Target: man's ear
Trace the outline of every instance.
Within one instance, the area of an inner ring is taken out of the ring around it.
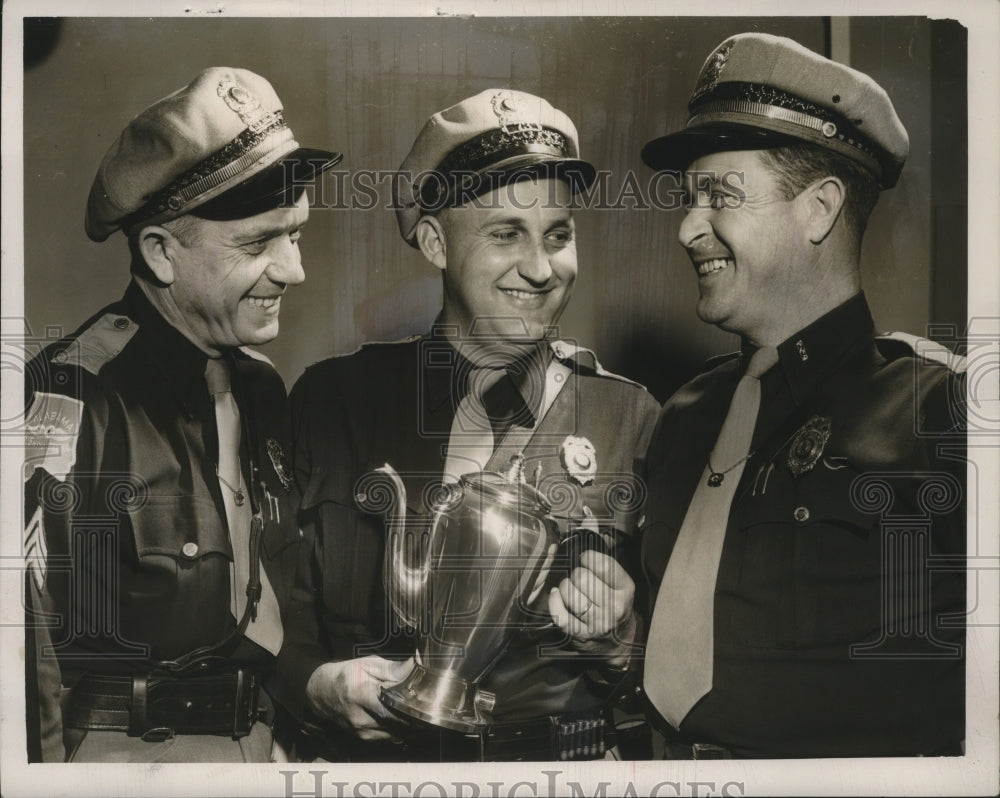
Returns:
[[[810,241],[814,244],[819,244],[829,235],[842,211],[846,196],[846,190],[841,180],[833,176],[828,176],[817,181],[805,190],[808,211],[807,232]]]
[[[437,217],[424,215],[418,220],[416,231],[416,239],[421,252],[430,263],[442,271],[446,269],[446,240],[443,226]]]
[[[159,226],[152,226],[141,229],[138,235],[138,247],[147,265],[159,281],[165,285],[171,285],[174,281],[175,277],[172,259],[172,253],[179,243],[169,230]]]

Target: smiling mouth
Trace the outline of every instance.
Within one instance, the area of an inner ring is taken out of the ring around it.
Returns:
[[[527,291],[518,289],[506,288],[499,288],[502,292],[513,298],[526,301],[543,297],[549,293],[549,290],[539,291]]]
[[[246,298],[248,303],[252,308],[267,309],[271,309],[277,306],[280,302],[281,296],[269,297],[255,297],[251,296]]]
[[[695,265],[699,276],[703,276],[719,272],[730,266],[734,265],[735,261],[730,258],[716,258]]]

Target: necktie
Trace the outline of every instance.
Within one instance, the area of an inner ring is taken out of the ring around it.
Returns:
[[[241,429],[239,409],[232,393],[230,377],[226,362],[222,359],[209,359],[206,368],[206,380],[214,401],[219,447],[217,472],[225,507],[233,558],[230,574],[231,590],[230,610],[238,623],[242,617],[247,603],[246,589],[250,576],[250,534],[252,519],[252,511],[239,460]],[[276,656],[283,640],[283,633],[276,596],[261,564],[260,571],[261,593],[255,616],[243,634]]]
[[[472,370],[468,377],[468,390],[459,404],[453,419],[449,436],[447,456],[442,478],[447,482],[457,482],[461,475],[482,470],[492,455],[495,443],[492,424],[484,403],[484,395],[506,374],[503,368],[478,368]]]
[[[760,403],[760,376],[778,361],[775,348],[760,348],[751,358],[747,371],[738,384],[720,432],[687,511],[667,566],[656,602],[647,643],[644,688],[647,695],[666,720],[677,729],[689,710],[712,688],[714,631],[714,598],[718,569],[731,506],[747,460]]]

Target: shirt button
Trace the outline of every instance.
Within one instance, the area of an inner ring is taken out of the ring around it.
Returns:
[[[119,330],[123,330],[129,327],[130,322],[128,318],[122,317],[118,317],[113,323],[115,328]]]
[[[808,508],[800,506],[794,510],[794,519],[800,522],[804,522],[809,519],[810,515]]]
[[[183,545],[182,549],[182,553],[187,557],[192,558],[196,556],[198,552],[199,548],[197,544],[193,542],[188,542]]]

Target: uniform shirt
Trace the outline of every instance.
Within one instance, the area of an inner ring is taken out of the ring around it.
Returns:
[[[778,346],[780,362],[762,377],[760,410],[747,463],[730,512],[716,584],[713,687],[682,722],[680,731],[691,741],[720,744],[742,757],[867,756],[955,753],[964,735],[964,671],[961,619],[944,615],[964,612],[965,586],[960,569],[965,548],[965,446],[963,414],[964,376],[943,363],[916,357],[910,345],[876,337],[864,295],[858,295]],[[647,456],[649,500],[643,538],[643,566],[653,587],[650,609],[679,529],[748,357],[726,357],[679,390],[666,404]],[[717,471],[731,464],[712,463]]]
[[[353,355],[326,360],[309,368],[291,391],[290,402],[295,474],[303,494],[300,521],[307,537],[302,552],[307,558],[297,580],[285,644],[278,661],[283,700],[301,715],[308,676],[322,663],[374,654],[399,659],[414,655],[416,639],[396,618],[388,603],[382,577],[386,519],[362,511],[354,499],[366,474],[388,462],[404,479],[410,513],[427,513],[428,487],[440,483],[452,420],[463,395],[465,369],[450,342],[431,336],[399,343],[367,345]],[[641,490],[635,490],[634,460],[643,453],[660,406],[642,387],[603,371],[591,353],[561,343],[552,345],[553,356],[568,367],[566,383],[524,450],[526,477],[559,505],[552,510],[565,529],[583,521],[585,504],[600,526],[632,535]],[[523,634],[516,638],[481,686],[498,695],[493,714],[498,720],[542,715],[597,706],[605,689],[588,678],[596,663],[567,652],[539,657],[539,646],[566,643],[561,633]],[[586,437],[595,447],[598,473],[586,487],[568,473],[559,455],[568,436]],[[549,584],[556,584],[569,570],[553,566]],[[625,556],[638,556],[638,546],[624,546]]]
[[[126,674],[147,672],[152,662],[180,657],[196,648],[220,643],[237,625],[230,611],[230,567],[232,552],[216,467],[218,446],[213,404],[205,382],[206,355],[161,317],[134,282],[121,301],[102,310],[75,333],[45,348],[27,367],[26,548],[33,611],[55,613],[52,627],[34,626],[37,645],[53,644],[57,660],[36,655],[28,693],[37,680],[42,714],[35,730],[42,742],[30,743],[60,758],[61,726],[56,699],[85,673]],[[249,462],[254,462],[263,524],[261,560],[280,604],[288,596],[300,533],[295,524],[291,481],[281,463],[284,449],[280,433],[285,391],[280,377],[263,357],[241,350],[230,353],[234,364],[233,391],[250,438],[241,454],[245,484],[250,485]],[[273,668],[274,656],[242,636],[221,654],[265,673]]]

